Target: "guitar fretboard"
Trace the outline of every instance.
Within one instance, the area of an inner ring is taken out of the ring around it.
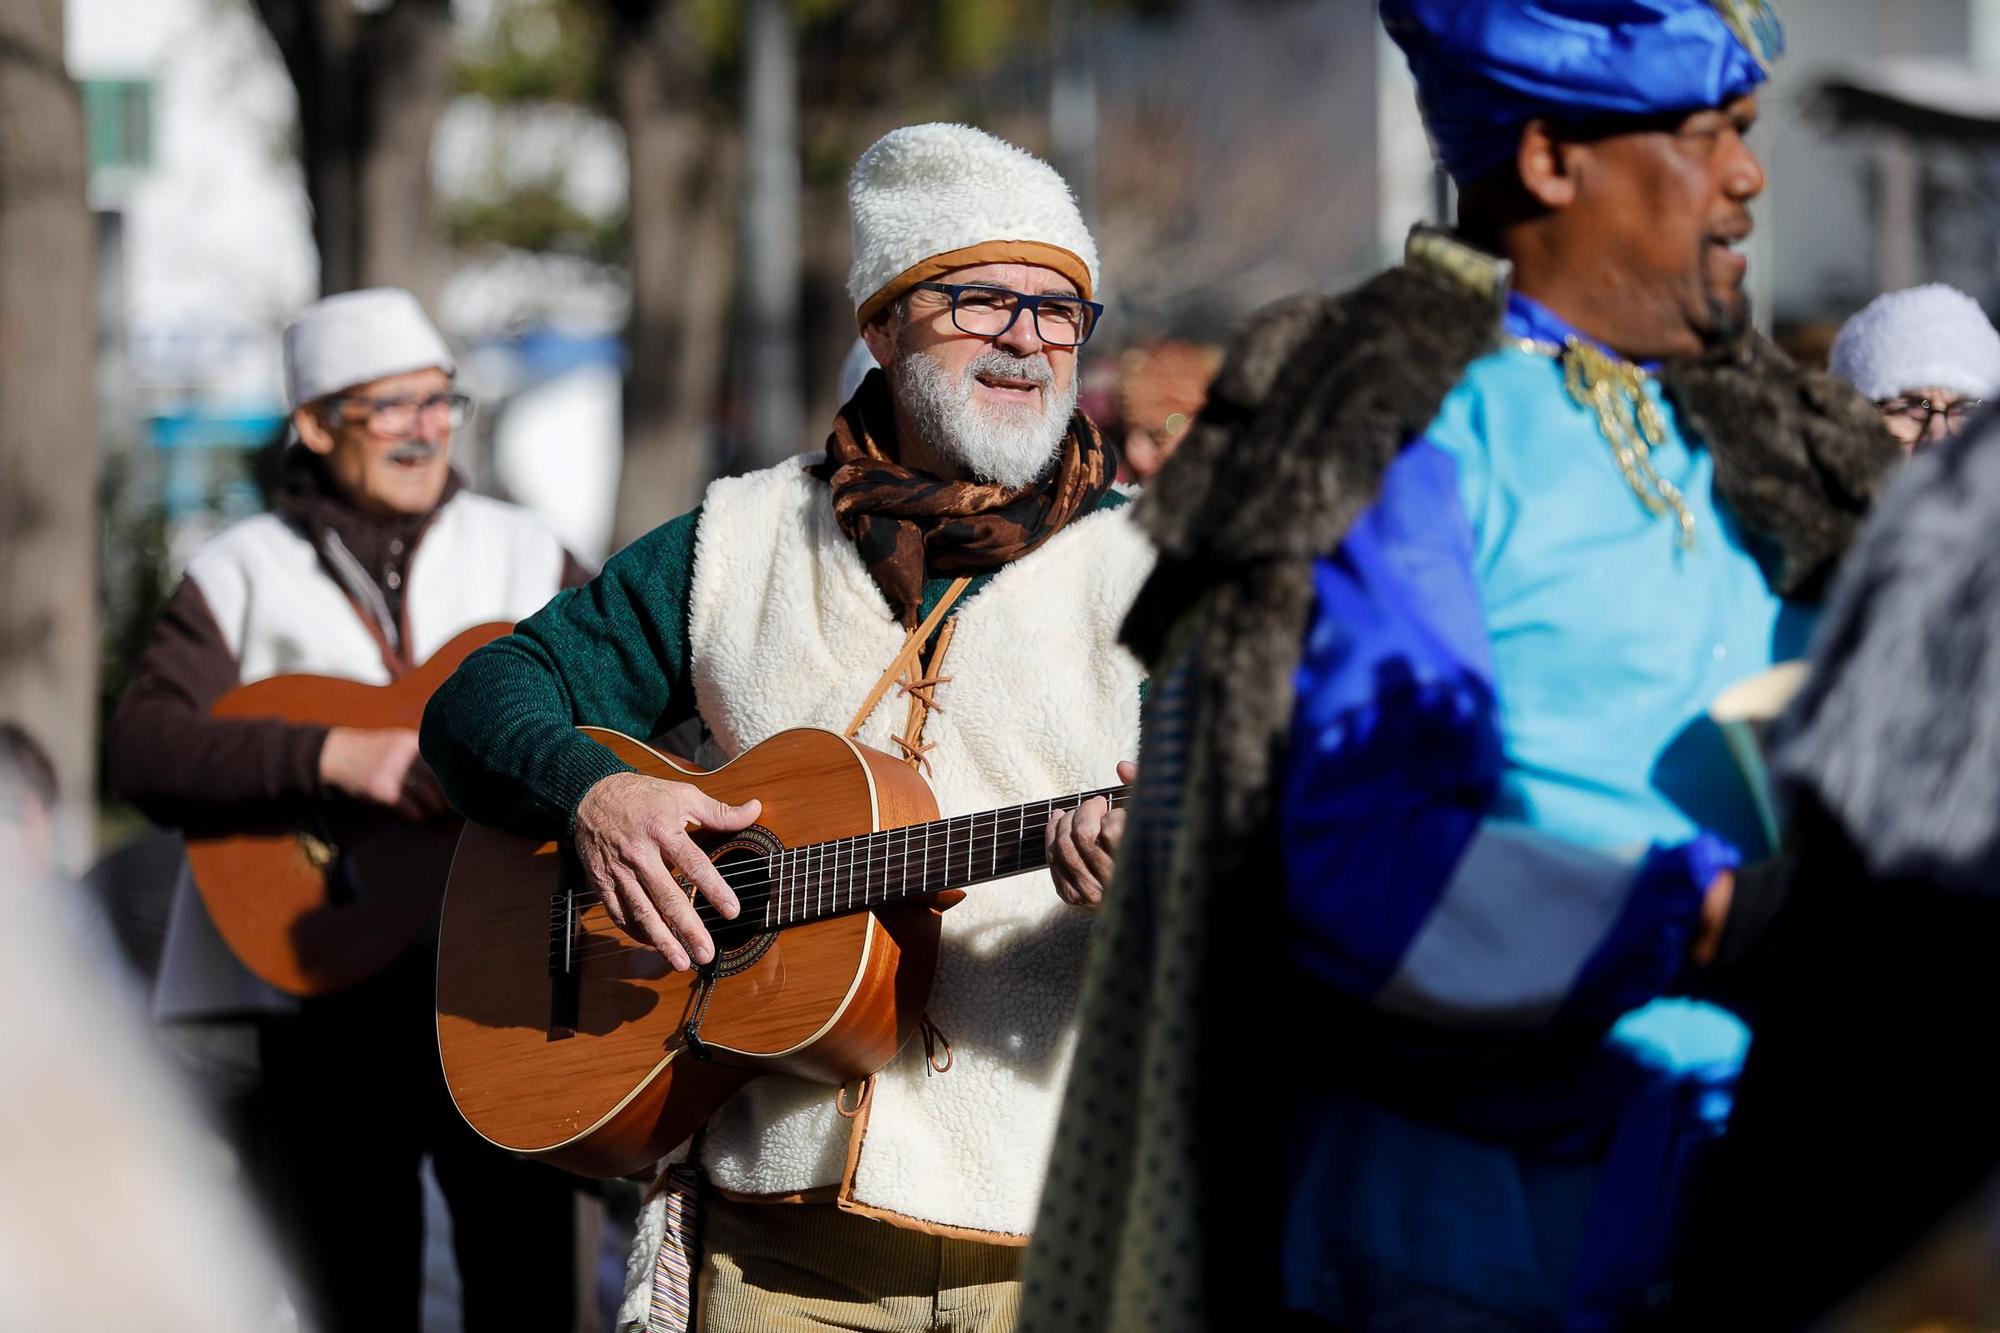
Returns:
[[[1074,809],[1093,798],[1106,797],[1114,807],[1124,804],[1130,789],[1120,786],[783,850],[769,865],[769,894],[761,906],[763,928],[772,930],[1031,871],[1046,865],[1044,830],[1053,812]],[[744,902],[746,915],[757,912],[757,904]]]

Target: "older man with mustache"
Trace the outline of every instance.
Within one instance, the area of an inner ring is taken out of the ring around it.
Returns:
[[[722,806],[690,786],[637,775],[574,729],[587,722],[650,735],[698,715],[720,761],[789,726],[837,728],[923,768],[948,816],[1104,784],[1136,746],[1141,668],[1115,641],[1127,605],[1150,565],[1149,547],[1120,513],[1112,459],[1076,406],[1078,354],[1098,320],[1096,247],[1059,175],[1021,150],[967,126],[932,124],[895,130],[863,154],[849,183],[855,250],[849,284],[862,337],[876,361],[816,452],[711,486],[701,506],[615,556],[602,575],[473,657],[431,702],[423,745],[453,801],[475,819],[538,836],[573,836],[580,859],[622,926],[680,969],[712,958],[714,945],[669,872],[678,869],[727,917],[739,905],[685,830],[743,828],[759,806]],[[708,1179],[697,1282],[702,1329],[1011,1327],[1020,1257],[1033,1218],[1075,1030],[1073,1012],[1091,917],[1121,826],[1099,803],[1048,829],[1055,891],[1023,881],[971,896],[947,912],[928,1032],[874,1078],[864,1114],[843,1117],[835,1088],[771,1075],[752,1082],[709,1124],[696,1156]],[[671,1321],[682,1194],[650,1201],[630,1319]],[[872,711],[864,702],[912,637],[922,640],[923,661]]]
[[[165,607],[112,724],[107,750],[110,784],[161,825],[215,832],[251,828],[324,804],[363,801],[420,821],[445,809],[409,728],[327,727],[209,716],[213,703],[237,684],[302,672],[381,684],[401,676],[471,625],[526,616],[583,573],[549,529],[528,511],[468,492],[450,465],[452,440],[471,403],[456,387],[453,355],[409,292],[385,287],[331,296],[306,309],[285,332],[284,353],[294,436],[271,512],[235,524],[198,549]],[[165,946],[154,1008],[171,1020],[256,1019],[267,1113],[260,1170],[274,1196],[320,1329],[415,1329],[419,1321],[423,1216],[419,1163],[428,1156],[452,1208],[468,1329],[560,1325],[572,1308],[571,1183],[551,1169],[513,1159],[480,1141],[455,1115],[438,1071],[432,1025],[433,947],[420,941],[384,973],[344,992],[293,1002],[257,980],[223,947],[191,884],[182,877]]]

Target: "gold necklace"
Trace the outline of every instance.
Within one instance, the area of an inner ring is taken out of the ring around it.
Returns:
[[[1657,402],[1645,393],[1646,371],[1572,335],[1559,348],[1550,343],[1527,339],[1516,340],[1523,351],[1555,357],[1561,365],[1565,389],[1575,403],[1592,411],[1628,486],[1648,512],[1656,516],[1672,515],[1678,526],[1678,542],[1685,551],[1694,547],[1694,518],[1680,489],[1656,471],[1650,457],[1652,450],[1666,444],[1666,420]]]

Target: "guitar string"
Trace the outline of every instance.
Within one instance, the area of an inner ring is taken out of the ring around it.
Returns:
[[[757,934],[894,902],[903,897],[916,898],[941,891],[919,889],[869,903],[865,879],[860,885],[852,879],[853,863],[843,865],[824,850],[820,865],[784,865],[783,857],[836,846],[853,851],[864,842],[890,852],[892,837],[928,826],[920,823],[856,836],[856,843],[843,838],[781,850],[777,880],[766,872],[768,857],[723,876],[732,885],[757,881],[767,886],[762,892],[739,894],[739,916],[725,919],[705,898],[692,897],[700,923],[710,932],[750,926]],[[970,863],[982,849],[997,861],[998,848],[1010,842],[1019,848],[1031,821],[1025,815],[1046,803],[1050,813],[1078,808],[1085,801],[1105,796],[1114,810],[1130,807],[1130,788],[1114,788],[1050,802],[1034,802],[1011,809],[1022,817],[1018,824],[965,829],[963,838],[954,833],[924,848],[919,874],[927,876],[932,854],[941,854],[947,863],[962,851]],[[586,932],[587,943],[570,952],[571,961],[578,964],[618,956],[632,949],[652,950],[647,942],[627,936],[614,924],[615,937]],[[778,922],[765,928],[756,912],[774,898],[781,900]],[[1003,878],[1046,868],[1045,858],[988,877]],[[983,813],[929,822],[928,827],[988,818]],[[580,896],[579,914],[602,902],[594,892]],[[896,849],[907,859],[923,845],[913,837]],[[805,909],[798,920],[783,921],[792,902]],[[835,901],[834,911],[820,911],[820,900],[830,897]],[[807,883],[805,877],[824,875],[824,882]],[[849,899],[844,907],[838,904],[843,894]],[[1046,824],[1045,817],[1036,816],[1033,822]],[[1075,798],[1076,807],[1063,803]]]

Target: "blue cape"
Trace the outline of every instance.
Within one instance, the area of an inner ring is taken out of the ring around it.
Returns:
[[[1760,85],[1783,46],[1782,28],[1766,0],[1380,0],[1382,21],[1409,61],[1431,137],[1445,168],[1463,186],[1514,156],[1523,124],[1539,116],[1572,120],[1621,115],[1642,116],[1720,106]]]

